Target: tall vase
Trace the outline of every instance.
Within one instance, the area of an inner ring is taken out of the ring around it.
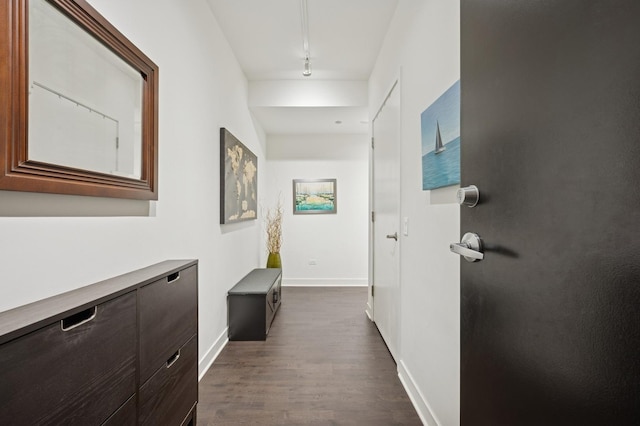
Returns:
[[[269,268],[282,268],[281,264],[281,260],[280,253],[269,253],[266,267]]]

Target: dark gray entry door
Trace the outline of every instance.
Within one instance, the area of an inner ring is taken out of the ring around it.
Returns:
[[[461,259],[461,421],[462,425],[640,425],[640,0],[461,0],[461,91],[462,185],[476,185],[480,191],[480,203],[473,208],[461,207],[461,233],[476,232],[484,243],[485,260],[473,263]]]

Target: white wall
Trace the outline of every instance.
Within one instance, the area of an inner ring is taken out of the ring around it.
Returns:
[[[364,135],[299,135],[273,136],[268,136],[267,166],[268,182],[264,197],[259,196],[265,208],[274,206],[281,194],[284,209],[282,259],[284,285],[367,285],[368,155],[368,137]],[[337,178],[337,214],[293,215],[292,179]],[[310,265],[309,260],[315,260],[317,265]],[[266,257],[266,247],[263,251],[263,261]]]
[[[259,262],[261,225],[256,221],[224,226],[219,225],[219,126],[227,127],[259,157],[259,164],[264,164],[265,138],[262,131],[255,127],[247,106],[247,83],[205,0],[90,0],[91,4],[159,66],[159,200],[140,207],[140,203],[45,194],[28,194],[0,191],[0,233],[2,240],[0,251],[2,278],[0,282],[0,311],[89,284],[170,258],[199,258],[200,335],[199,340],[201,368],[210,361],[219,344],[226,338],[226,291]],[[45,215],[52,203],[61,206],[55,217]],[[259,172],[259,186],[265,181],[265,171],[263,167]]]
[[[371,116],[376,112],[394,79],[401,75],[401,216],[409,218],[409,235],[401,237],[401,249],[400,356],[398,364],[399,373],[423,419],[427,424],[459,425],[459,302],[459,258],[449,252],[449,243],[459,240],[459,207],[455,202],[455,187],[431,191],[422,191],[421,170],[420,113],[425,109],[459,78],[459,2],[447,0],[400,0],[395,16],[371,76],[369,96]]]

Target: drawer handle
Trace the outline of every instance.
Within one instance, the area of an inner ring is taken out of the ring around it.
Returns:
[[[172,367],[179,358],[180,356],[180,350],[177,351],[177,352],[168,359],[166,363],[166,367],[167,369]]]
[[[61,327],[62,331],[69,331],[92,320],[96,317],[97,313],[97,306],[93,307],[75,314],[61,320]]]
[[[167,276],[167,283],[170,283],[176,281],[180,279],[180,272],[176,272]]]

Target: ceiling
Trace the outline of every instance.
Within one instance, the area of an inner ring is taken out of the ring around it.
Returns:
[[[309,78],[302,75],[304,60],[301,0],[207,0],[218,22],[250,84],[255,81],[270,81],[279,82],[291,80],[320,81],[326,82],[351,80],[362,81],[368,80],[397,4],[399,0],[307,0],[310,58],[312,74]],[[277,104],[267,105],[263,102],[257,107],[250,102],[250,109],[267,134],[336,133],[368,133],[368,106],[361,103],[357,105],[346,105],[342,103],[316,105],[312,102],[285,106]]]

